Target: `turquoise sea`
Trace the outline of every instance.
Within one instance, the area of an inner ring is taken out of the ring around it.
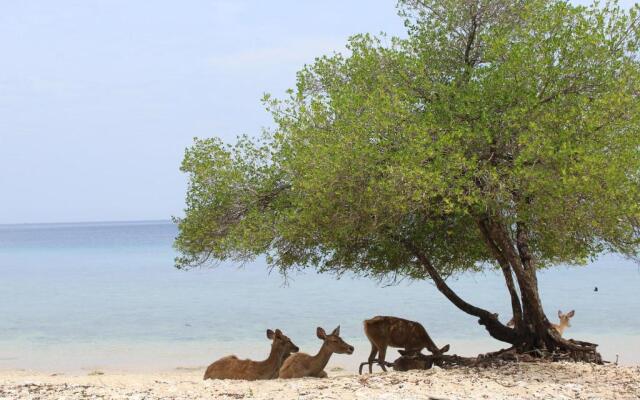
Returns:
[[[428,282],[405,282],[392,286],[371,280],[317,275],[311,271],[291,275],[286,283],[280,275],[267,269],[264,259],[242,266],[222,264],[215,268],[181,271],[174,268],[172,242],[177,232],[175,225],[165,221],[62,224],[0,225],[0,369],[31,369],[55,372],[105,369],[131,371],[202,367],[221,356],[234,353],[241,357],[263,358],[268,353],[267,328],[280,328],[306,352],[316,352],[321,342],[315,338],[316,325],[330,330],[340,323],[343,338],[357,348],[354,356],[334,356],[330,364],[351,369],[368,355],[369,347],[362,331],[362,320],[377,315],[394,315],[421,321],[438,345],[451,344],[453,353],[470,355],[506,347],[490,338],[474,319],[457,310]],[[576,315],[564,336],[600,343],[600,349],[606,359],[627,364],[640,364],[640,266],[616,256],[606,255],[587,267],[561,267],[542,272],[539,278],[545,309],[553,320],[558,310],[576,309]],[[449,282],[464,299],[499,313],[507,321],[510,316],[506,290],[499,274],[488,272],[481,274],[465,274]]]

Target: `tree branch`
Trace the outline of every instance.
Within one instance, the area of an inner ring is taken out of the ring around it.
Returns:
[[[403,243],[405,247],[410,253],[416,257],[424,269],[434,282],[438,290],[457,307],[468,314],[475,316],[479,318],[479,324],[484,325],[492,336],[499,340],[514,344],[517,340],[517,336],[514,330],[505,326],[497,320],[497,315],[486,310],[475,306],[465,301],[461,298],[447,285],[431,262],[428,256],[425,254],[410,241],[405,240]]]

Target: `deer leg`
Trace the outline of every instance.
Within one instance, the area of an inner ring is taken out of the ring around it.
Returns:
[[[369,364],[370,366],[370,363],[368,362],[362,362],[359,366],[359,374],[362,374],[362,370],[364,366]]]
[[[387,372],[385,365],[385,359],[387,347],[386,346],[379,348],[378,357],[378,363],[384,372]]]
[[[372,342],[371,346],[372,348],[370,354],[368,358],[368,365],[370,375],[372,373],[373,365],[377,352],[378,354],[378,349]]]
[[[369,371],[369,373],[372,373],[372,366],[375,360],[375,357],[378,351],[376,346],[372,343],[371,344],[371,351],[367,362],[364,362],[360,364],[359,369],[359,374],[362,374],[362,369],[364,365],[368,365]]]

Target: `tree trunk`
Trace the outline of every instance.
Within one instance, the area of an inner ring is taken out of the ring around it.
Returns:
[[[510,343],[517,352],[555,359],[563,359],[602,363],[601,355],[596,351],[597,344],[565,340],[558,333],[545,315],[539,293],[534,259],[528,248],[528,238],[525,224],[517,224],[516,235],[511,234],[505,225],[484,216],[478,220],[478,226],[482,237],[501,268],[510,297],[515,325],[513,329],[502,324],[498,319],[496,314],[470,304],[462,299],[449,287],[433,265],[427,254],[423,253],[419,247],[410,242],[403,242],[407,250],[414,255],[440,291],[457,307],[468,314],[478,317],[478,323],[484,326],[490,335],[498,340]],[[514,283],[517,282],[519,293]]]
[[[516,223],[515,235],[511,233],[505,224],[483,217],[483,223],[489,228],[481,234],[488,234],[488,238],[497,244],[500,258],[506,259],[516,276],[522,302],[522,319],[516,322],[516,327],[518,342],[512,344],[521,352],[534,352],[542,354],[568,354],[570,358],[578,361],[603,362],[594,344],[571,342],[561,338],[546,316],[540,298],[534,256],[529,252],[527,226],[521,222]]]

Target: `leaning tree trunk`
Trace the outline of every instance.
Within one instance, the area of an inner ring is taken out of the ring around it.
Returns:
[[[528,245],[529,241],[527,227],[523,222],[517,222],[515,230],[515,241],[505,225],[491,220],[485,217],[482,222],[487,228],[489,239],[494,241],[516,276],[522,302],[522,320],[516,322],[515,328],[518,333],[519,343],[511,343],[521,352],[538,352],[542,354],[549,354],[555,357],[561,355],[575,360],[602,363],[601,355],[596,350],[597,345],[581,342],[573,342],[563,339],[546,317],[539,294],[535,262]]]
[[[523,308],[522,318],[515,329],[517,331],[516,340],[510,342],[519,353],[528,353],[560,360],[565,359],[598,363],[602,363],[602,358],[596,349],[597,345],[583,342],[579,342],[563,339],[549,321],[544,312],[539,295],[535,270],[531,269],[517,279],[521,292]],[[487,326],[489,333],[494,337],[491,326]]]
[[[596,351],[597,345],[589,343],[563,339],[551,324],[544,312],[539,293],[534,259],[529,251],[527,233],[525,224],[518,224],[514,240],[505,226],[486,217],[478,220],[479,229],[484,240],[502,270],[510,297],[515,325],[512,329],[499,322],[497,314],[468,303],[458,296],[446,283],[432,263],[429,257],[414,243],[404,241],[405,248],[414,255],[440,291],[457,307],[468,314],[478,317],[478,323],[484,326],[490,335],[496,339],[511,344],[517,352],[558,360],[563,359],[602,363],[601,355]]]

